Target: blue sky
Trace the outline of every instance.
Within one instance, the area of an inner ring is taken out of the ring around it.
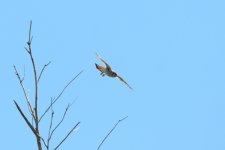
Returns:
[[[65,121],[55,134],[52,145],[56,145],[74,124],[81,120],[80,128],[62,145],[61,149],[77,149],[81,150],[96,149],[104,137],[119,119],[128,116],[116,129],[102,146],[102,150],[180,150],[225,150],[225,144],[225,43],[225,1],[219,0],[210,1],[206,0],[161,0],[157,1],[143,0],[106,1],[98,0],[92,1],[88,0],[80,1],[67,0],[63,1],[25,0],[17,1],[8,0],[0,3],[0,14],[1,18],[0,29],[0,48],[2,52],[0,62],[1,77],[0,112],[1,124],[0,131],[2,135],[1,147],[9,149],[36,149],[36,142],[32,133],[14,106],[13,99],[17,101],[27,114],[27,107],[18,81],[14,73],[13,67],[15,63],[22,76],[25,71],[25,78],[24,82],[31,100],[34,96],[33,89],[33,74],[30,60],[24,48],[27,41],[29,21],[33,19],[33,52],[36,62],[38,72],[40,72],[43,65],[49,61],[52,61],[51,65],[46,69],[40,82],[39,110],[41,115],[49,103],[51,97],[56,97],[68,81],[83,69],[83,74],[69,87],[60,100],[54,107],[56,117],[54,121],[55,125],[59,121],[67,104],[72,102],[77,96],[78,99],[70,109]],[[101,77],[95,68],[94,63],[102,64],[95,56],[95,51],[135,89],[131,91],[116,79],[105,77]],[[47,133],[50,115],[47,115],[41,124],[41,132],[44,137]]]

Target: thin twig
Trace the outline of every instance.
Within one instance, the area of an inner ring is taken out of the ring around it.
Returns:
[[[61,96],[70,84],[83,72],[83,70],[77,74],[73,79],[68,82],[66,86],[65,86],[61,92],[53,102],[52,105],[58,101]],[[39,123],[45,115],[49,110],[51,107],[51,103],[50,106],[49,105],[43,114],[42,114],[39,120]]]
[[[33,35],[31,38],[31,33],[32,29],[31,31],[32,27],[32,21],[31,19],[30,24],[29,33],[28,40],[27,44],[30,45],[31,45],[31,44],[33,37]],[[30,50],[30,49],[29,48],[29,50]]]
[[[47,146],[47,150],[49,150],[49,146],[51,138],[51,132],[53,121],[54,116],[54,112],[52,104],[52,98],[51,100],[51,111],[52,111],[50,125],[48,135]]]
[[[68,105],[65,110],[65,111],[61,120],[55,127],[52,131],[50,135],[50,139],[54,133],[59,126],[60,126],[63,121],[70,106],[71,105]]]
[[[126,117],[125,117],[122,119],[118,120],[118,121],[110,131],[105,137],[100,144],[97,149],[98,150],[99,150],[102,145],[109,136],[117,126],[117,125],[128,117],[127,115]]]
[[[22,80],[17,70],[15,65],[12,67],[14,67],[15,73],[19,81],[24,94],[25,98],[27,102],[29,111],[33,119],[35,120],[35,117],[33,109],[29,100],[29,98],[26,91],[24,86],[23,83],[23,78]]]
[[[41,71],[41,72],[38,78],[38,83],[40,79],[42,75],[42,74],[45,69],[51,62],[50,60],[47,64],[45,64]]]
[[[38,135],[36,131],[27,118],[23,112],[20,107],[14,99],[14,102],[18,110],[25,121],[32,131],[37,138]]]
[[[30,53],[30,51],[25,47],[24,47],[27,52]]]
[[[77,127],[80,123],[79,121],[68,133],[63,139],[54,149],[55,150],[57,150],[61,145],[70,135]]]
[[[22,82],[25,78],[25,64],[24,67],[24,71],[23,74],[24,72],[23,77]]]
[[[44,139],[41,137],[41,139],[44,144],[47,150],[47,148],[48,148],[46,143]]]
[[[51,132],[52,125],[52,121],[51,123],[49,131],[48,142],[47,146],[48,144],[48,150],[49,148],[49,143],[53,135],[56,130],[61,124],[64,120],[67,113],[67,112],[72,105],[73,105],[76,100],[76,99],[71,103],[73,104],[68,104],[68,105],[65,110],[61,120],[54,128]],[[54,114],[53,108],[51,109],[53,114]],[[53,119],[53,116],[52,117]]]

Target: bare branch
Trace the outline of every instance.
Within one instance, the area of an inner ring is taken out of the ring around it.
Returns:
[[[27,52],[30,53],[30,51],[25,47],[24,47]]]
[[[30,24],[29,32],[28,43],[27,41],[28,46],[31,45],[31,44],[33,37],[31,37],[31,33],[32,25],[32,21],[31,19]],[[29,50],[30,52],[30,49]]]
[[[29,98],[26,91],[24,86],[23,83],[23,78],[22,80],[17,70],[15,65],[12,67],[14,67],[15,73],[18,78],[19,81],[24,94],[26,100],[28,105],[28,108],[33,119],[35,120],[35,117],[33,109],[29,100]]]
[[[38,83],[40,79],[42,75],[42,74],[45,69],[51,62],[50,60],[47,64],[45,64],[41,71],[41,72],[38,78]]]
[[[57,150],[61,145],[70,135],[77,127],[80,123],[79,121],[68,133],[64,138],[54,149],[55,150]]]
[[[66,86],[65,86],[61,92],[53,102],[52,105],[57,102],[67,88],[79,75],[83,72],[83,70],[77,74],[73,79],[68,82]],[[49,105],[43,114],[42,114],[39,120],[39,123],[45,115],[49,110],[51,107],[51,103],[50,106]]]
[[[44,139],[41,137],[41,139],[44,144],[46,148],[48,148],[46,143]]]
[[[109,136],[117,126],[117,125],[128,117],[127,115],[126,117],[125,117],[122,119],[118,120],[118,121],[110,131],[105,137],[100,144],[97,149],[98,150],[100,149],[102,145]]]
[[[48,135],[47,146],[47,150],[49,150],[49,146],[51,138],[51,132],[53,121],[54,116],[54,112],[52,104],[52,98],[51,101],[51,111],[52,111],[50,124],[49,129]]]
[[[60,126],[63,121],[70,106],[71,105],[68,105],[65,110],[65,111],[61,120],[55,127],[52,131],[50,135],[50,139],[54,133],[59,126]]]
[[[38,111],[38,81],[36,67],[34,59],[32,54],[32,50],[31,45],[33,37],[31,37],[32,21],[30,21],[29,35],[27,44],[28,46],[28,48],[25,48],[29,55],[32,63],[34,75],[35,87],[35,110],[34,108],[35,117],[34,122],[35,120],[36,130],[37,134],[39,135],[39,126]],[[40,150],[42,150],[41,140],[40,136],[37,136],[37,140],[38,148]]]
[[[14,102],[18,110],[25,121],[32,131],[37,138],[38,135],[36,131],[27,118],[19,106],[15,100],[14,101]]]
[[[35,118],[36,116],[35,120],[37,120],[36,123],[36,129],[38,125],[38,112],[37,114],[38,110],[38,88],[37,73],[36,68],[34,60],[32,53],[31,45],[27,45],[29,46],[30,58],[31,59],[34,73],[35,87]]]
[[[65,110],[61,120],[54,128],[51,132],[52,125],[52,121],[54,112],[52,107],[51,105],[52,115],[50,125],[48,139],[48,144],[47,142],[48,147],[47,150],[49,149],[49,144],[52,137],[57,128],[59,127],[64,120],[65,116],[66,116],[67,112],[72,105],[73,105],[77,98],[71,103],[73,104],[68,104],[68,105]]]

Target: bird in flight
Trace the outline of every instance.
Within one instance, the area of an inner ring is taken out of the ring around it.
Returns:
[[[116,77],[122,82],[129,88],[132,89],[131,85],[130,87],[129,85],[126,81],[115,72],[114,72],[108,64],[96,53],[96,55],[100,61],[102,61],[105,65],[105,67],[99,65],[95,63],[96,68],[102,73],[99,73],[103,76],[108,75],[106,76],[112,77]]]

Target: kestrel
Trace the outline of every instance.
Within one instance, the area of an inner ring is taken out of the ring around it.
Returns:
[[[116,77],[122,82],[129,88],[132,89],[131,85],[130,87],[129,85],[123,78],[118,75],[117,74],[117,73],[113,71],[109,65],[96,53],[96,55],[100,61],[102,61],[105,65],[105,67],[103,67],[95,63],[97,69],[102,73],[99,73],[103,76],[108,75],[106,76],[112,77]]]

